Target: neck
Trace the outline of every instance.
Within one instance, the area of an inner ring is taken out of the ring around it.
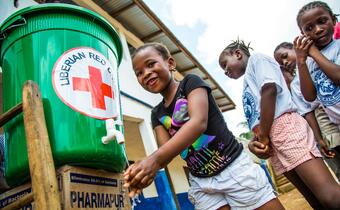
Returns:
[[[331,39],[330,42],[323,46],[318,47],[319,50],[321,50],[325,48],[331,43],[332,43],[333,39]]]
[[[176,80],[171,79],[171,81],[170,81],[168,86],[163,90],[165,91],[162,91],[161,95],[163,96],[165,103],[166,106],[170,105],[170,104],[175,96],[179,85],[179,82],[175,81]]]

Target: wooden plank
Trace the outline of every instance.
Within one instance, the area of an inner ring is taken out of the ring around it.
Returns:
[[[34,192],[35,210],[45,210],[50,209],[57,210],[61,210],[60,200],[57,186],[57,182],[55,169],[50,144],[47,129],[46,127],[41,95],[37,84],[32,81],[28,81],[24,84],[23,91],[23,112],[28,154],[29,163],[32,186],[32,191]]]
[[[15,107],[14,107],[9,110],[0,116],[0,127],[2,127],[2,126],[13,118],[15,117],[22,112],[22,103],[17,104]]]

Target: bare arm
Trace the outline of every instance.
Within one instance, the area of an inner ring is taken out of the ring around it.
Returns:
[[[296,37],[294,41],[294,49],[296,53],[296,61],[299,73],[300,87],[301,91],[303,95],[306,100],[311,102],[315,100],[317,95],[316,90],[309,72],[306,62],[308,54],[309,47],[312,45],[312,41],[308,39],[303,36],[299,36],[301,37]]]
[[[326,74],[329,79],[333,81],[336,85],[340,85],[340,66],[338,65],[337,65],[329,60],[313,45],[310,47],[309,54],[315,61],[319,66],[322,71]]]
[[[329,150],[329,148],[326,141],[323,139],[320,128],[318,124],[315,116],[313,111],[308,113],[304,116],[304,117],[313,131],[314,136],[318,143],[320,147],[320,149],[324,156],[328,158],[333,158],[335,155],[335,153]]]
[[[161,125],[157,126],[154,129],[155,134],[157,143],[159,148],[160,147],[163,145],[171,138],[167,130]]]
[[[205,88],[197,88],[190,92],[187,98],[188,102],[188,111],[190,119],[180,128],[175,135],[168,140],[166,135],[161,127],[156,127],[155,130],[158,143],[161,147],[143,160],[136,163],[128,168],[124,175],[124,178],[126,182],[125,187],[131,187],[140,189],[145,187],[152,183],[152,181],[158,170],[166,165],[183,150],[191,145],[207,128],[208,116],[208,109],[209,107],[207,91]]]
[[[274,118],[275,112],[275,108],[277,92],[276,85],[273,83],[267,83],[262,87],[261,92],[260,113],[260,128],[259,141],[265,145],[269,145],[269,137],[270,131]]]
[[[322,138],[321,131],[318,124],[313,111],[308,113],[307,113],[304,117],[308,123],[311,128],[312,128],[315,139],[319,142],[319,141],[323,139]]]
[[[209,108],[207,90],[204,88],[199,88],[192,91],[187,97],[188,101],[188,110],[190,118],[168,142],[163,145],[154,153],[151,155],[155,156],[161,166],[164,167],[168,163],[183,150],[191,145],[207,128],[208,116],[208,106]]]

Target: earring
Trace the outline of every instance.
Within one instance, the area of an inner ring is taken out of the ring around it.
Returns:
[[[173,72],[177,71],[175,67],[173,67],[169,70]]]

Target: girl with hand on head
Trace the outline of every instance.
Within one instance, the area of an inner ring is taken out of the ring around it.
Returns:
[[[186,75],[182,81],[178,82],[172,77],[172,72],[177,64],[165,46],[158,43],[147,43],[136,50],[132,57],[134,71],[138,81],[143,88],[152,93],[160,93],[164,99],[152,110],[151,117],[159,149],[141,161],[134,164],[127,169],[124,176],[126,182],[125,186],[132,189],[130,196],[149,185],[153,180],[158,170],[167,165],[175,156],[180,155],[187,163],[190,173],[189,177],[190,187],[188,194],[191,202],[195,205],[195,209],[210,210],[239,209],[280,210],[284,209],[274,194],[271,186],[263,170],[251,160],[249,156],[244,152],[242,146],[228,129],[223,117],[212,96],[210,87],[200,78],[194,75]]]
[[[254,142],[262,144],[261,156],[262,154],[269,156],[276,174],[284,174],[300,191],[314,209],[340,209],[340,203],[340,187],[335,181],[322,160],[321,155],[314,140],[313,132],[303,117],[296,113],[296,109],[278,64],[274,59],[262,54],[256,53],[250,56],[249,47],[242,41],[237,40],[226,47],[219,56],[219,63],[227,76],[234,79],[237,79],[244,75],[243,96],[243,104],[244,112],[250,128],[255,133],[255,139],[248,144],[252,152],[254,147]],[[304,192],[305,189],[309,189],[314,193]]]
[[[295,76],[296,62],[296,55],[292,43],[284,42],[279,44],[274,51],[274,57],[276,61],[280,64],[281,71],[284,77],[289,90],[290,90],[293,102],[296,106],[298,113],[305,118],[309,125],[312,129],[316,140],[320,147],[321,151],[326,158],[333,158],[336,154],[329,149],[328,144],[322,136],[321,131],[314,113],[314,110],[318,108],[319,104],[317,100],[313,102],[309,102],[304,99],[300,89],[300,84],[299,77]],[[323,128],[325,132],[330,131],[334,131],[334,129]],[[336,125],[332,125],[335,127],[335,132],[340,133]],[[335,139],[330,139],[332,146]],[[340,145],[340,138],[337,143]],[[329,124],[333,124],[330,121]],[[328,133],[324,134],[328,136]]]
[[[315,1],[307,4],[301,8],[297,16],[297,23],[302,33],[302,35],[295,38],[294,43],[294,49],[296,53],[297,60],[296,61],[299,74],[301,90],[304,97],[307,101],[313,101],[317,98],[323,105],[331,121],[340,127],[340,40],[333,40],[334,26],[336,22],[336,17],[326,3],[319,1]]]

